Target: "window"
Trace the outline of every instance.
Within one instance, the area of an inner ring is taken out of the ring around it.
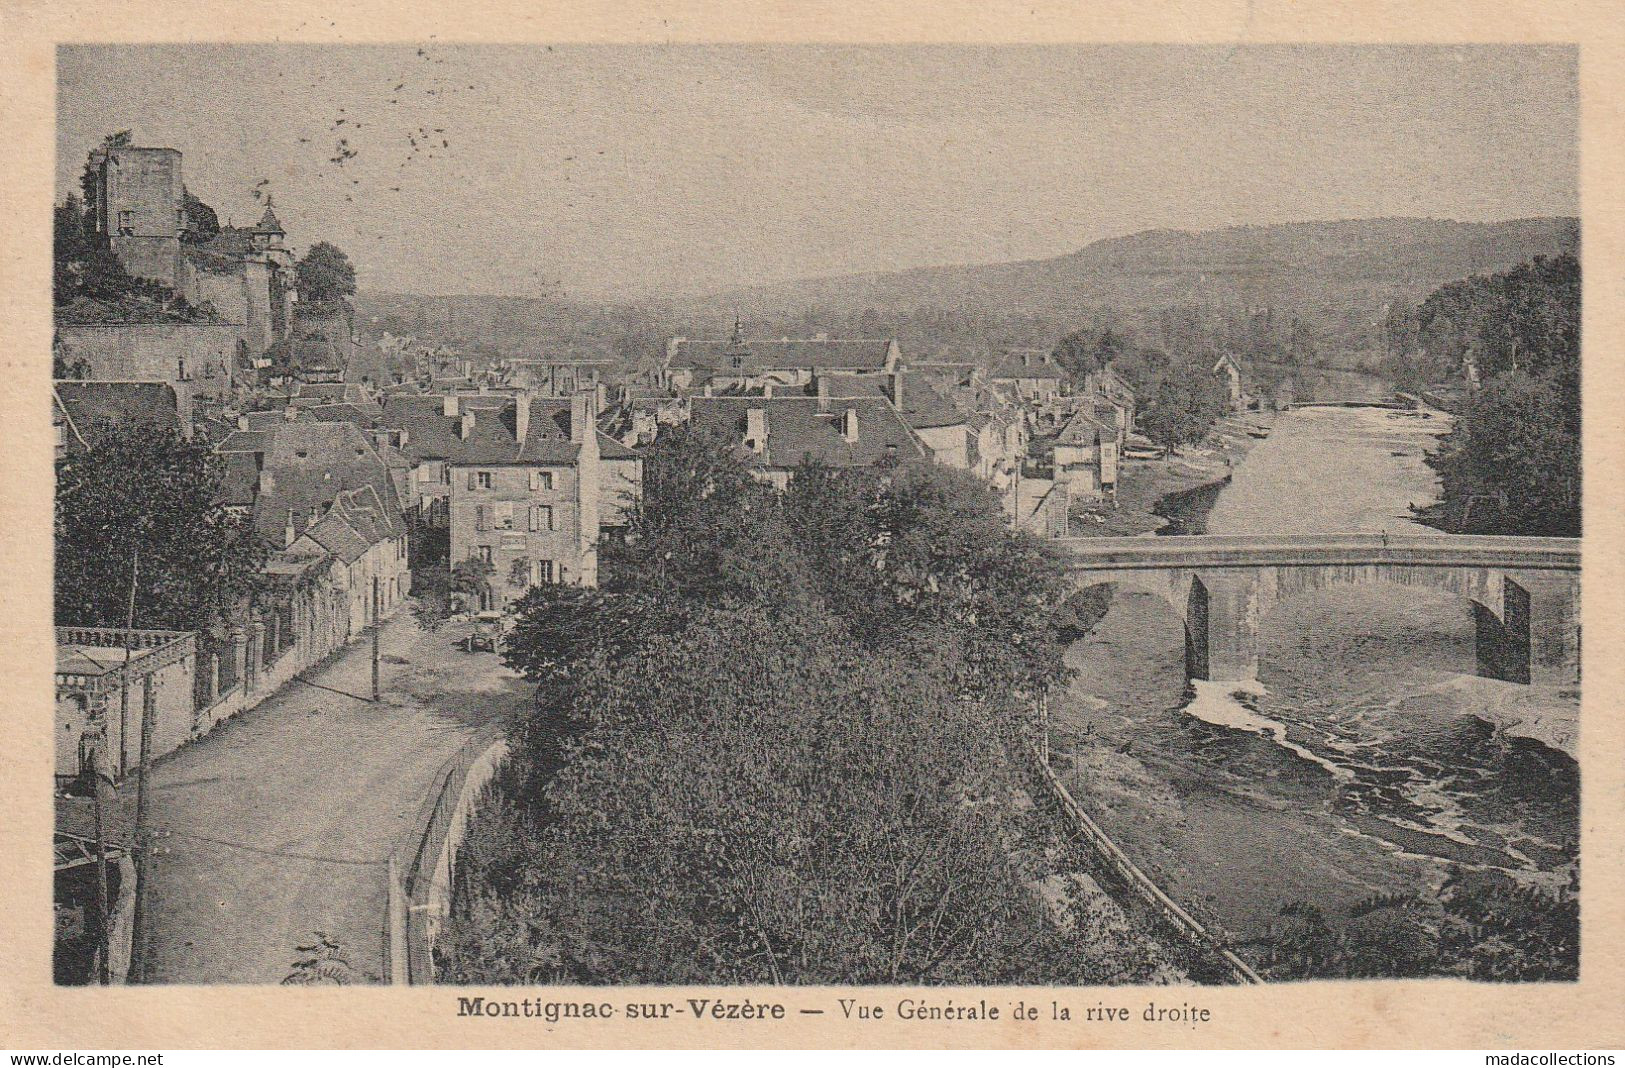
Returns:
[[[134,232],[134,212],[126,210],[118,212],[118,227],[119,231],[122,236],[131,236]]]
[[[493,476],[492,472],[486,471],[477,472],[477,488],[483,490],[490,490],[493,486]]]
[[[530,510],[530,522],[529,526],[531,531],[550,531],[555,530],[552,506],[533,506]]]
[[[475,527],[476,531],[485,531],[487,528],[487,511],[485,505],[477,505],[475,508]]]
[[[549,584],[554,581],[552,560],[547,559],[537,559],[535,573],[535,581],[539,584]]]
[[[553,487],[553,472],[532,470],[530,474],[530,490],[535,491],[551,491]]]
[[[485,564],[489,565],[493,563],[493,547],[490,545],[479,545],[477,548],[477,554],[480,561]]]
[[[494,507],[494,517],[496,530],[511,530],[514,526],[514,507],[512,502],[499,502]]]

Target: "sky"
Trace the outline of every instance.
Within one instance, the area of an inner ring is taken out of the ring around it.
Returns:
[[[1578,55],[1572,47],[808,46],[458,46],[428,42],[421,46],[69,46],[58,52],[57,198],[76,191],[86,153],[110,132],[131,129],[136,144],[181,149],[186,186],[238,226],[257,221],[268,191],[296,250],[326,239],[351,255],[363,289],[431,294],[490,293],[589,299],[684,296],[779,280],[937,265],[1048,258],[1134,231],[1386,216],[1425,216],[1474,221],[1578,213]]]

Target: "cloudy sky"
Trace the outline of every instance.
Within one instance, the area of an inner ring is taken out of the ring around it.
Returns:
[[[606,46],[533,47],[451,46],[80,46],[59,53],[57,193],[75,192],[86,152],[108,132],[131,128],[137,144],[181,149],[187,187],[241,226],[259,217],[254,188],[270,191],[295,247],[330,239],[356,261],[363,288],[424,293],[559,293],[577,297],[687,294],[794,277],[1059,256],[1097,239],[1152,228],[1206,229],[1236,224],[1402,215],[1481,220],[1578,213],[1576,52],[1566,48],[784,47]]]

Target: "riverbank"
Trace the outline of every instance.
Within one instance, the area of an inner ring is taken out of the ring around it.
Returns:
[[[1273,412],[1255,412],[1220,420],[1200,444],[1183,449],[1176,455],[1161,460],[1122,460],[1115,501],[1081,501],[1072,509],[1072,532],[1074,536],[1118,537],[1151,534],[1199,534],[1205,531],[1206,516],[1237,467],[1260,441],[1248,432],[1253,427],[1269,427]]]
[[[1578,769],[1572,757],[1578,690],[1520,686],[1475,677],[1475,621],[1467,600],[1441,591],[1378,584],[1322,591],[1282,601],[1261,622],[1258,685],[1191,692],[1185,681],[1183,615],[1161,599],[1143,594],[1116,595],[1097,626],[1068,652],[1077,676],[1051,707],[1055,766],[1093,819],[1182,906],[1228,937],[1244,959],[1267,969],[1277,933],[1309,906],[1334,926],[1356,924],[1373,898],[1413,898],[1434,925],[1449,881],[1463,872],[1551,896],[1527,900],[1560,927],[1578,868]],[[1374,409],[1304,409],[1280,414],[1268,441],[1256,441],[1227,484],[1173,486],[1163,508],[1195,529],[1217,534],[1274,534],[1340,530],[1421,533],[1411,508],[1433,500],[1436,484],[1424,454],[1448,423]],[[1435,974],[1478,974],[1470,939],[1425,966]],[[1545,966],[1532,951],[1518,965]]]

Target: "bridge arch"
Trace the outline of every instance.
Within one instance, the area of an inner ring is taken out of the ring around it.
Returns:
[[[1478,674],[1515,682],[1573,683],[1579,676],[1579,550],[1574,540],[1352,534],[1245,539],[1202,536],[1156,539],[1072,539],[1074,581],[1082,588],[1105,584],[1160,596],[1185,623],[1187,677],[1238,682],[1257,678],[1259,624],[1278,604],[1303,594],[1333,587],[1385,583],[1442,589],[1467,599],[1474,607]]]

